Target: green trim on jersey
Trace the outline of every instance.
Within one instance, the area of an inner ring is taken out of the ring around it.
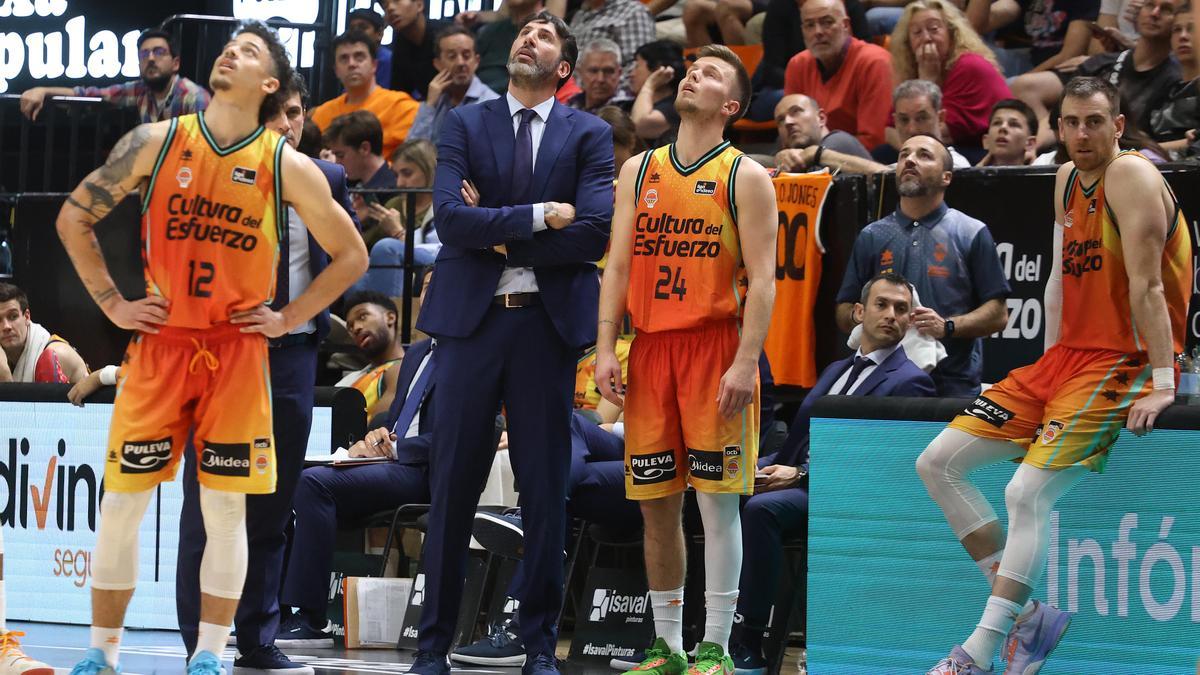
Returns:
[[[166,157],[170,147],[174,139],[178,124],[178,118],[172,118],[170,121],[167,134],[161,147],[150,176],[146,192],[143,198],[141,213],[144,215],[147,211],[159,171]]]
[[[237,142],[226,148],[222,148],[211,135],[204,120],[204,113],[201,111],[197,113],[198,125],[203,136],[211,148],[218,156],[225,157],[243,148],[248,145],[256,139],[263,133],[264,127],[260,125],[255,131],[245,138]]]
[[[683,167],[676,156],[675,151],[676,143],[671,143],[668,147],[668,152],[670,160],[674,168],[680,175],[685,177],[700,169],[705,164],[719,155],[730,146],[730,141],[725,140],[704,155],[691,165],[687,167]]]

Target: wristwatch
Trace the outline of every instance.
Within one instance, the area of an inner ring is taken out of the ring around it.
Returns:
[[[955,322],[951,319],[947,319],[945,322],[944,331],[945,335],[943,336],[946,338],[952,337],[955,331]]]

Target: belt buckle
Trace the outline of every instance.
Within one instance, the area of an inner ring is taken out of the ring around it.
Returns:
[[[512,299],[516,294],[504,294],[504,308],[516,308],[520,306],[512,303]]]

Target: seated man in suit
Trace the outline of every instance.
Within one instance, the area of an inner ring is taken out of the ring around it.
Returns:
[[[368,432],[365,438],[349,448],[350,455],[357,457],[379,456],[392,457],[392,462],[345,467],[320,466],[306,469],[301,476],[295,499],[295,531],[282,593],[283,604],[299,608],[299,612],[281,624],[276,644],[283,647],[333,647],[333,634],[326,618],[327,590],[338,520],[353,519],[409,503],[428,503],[430,499],[428,474],[429,452],[432,445],[433,409],[431,392],[433,387],[433,342],[426,339],[410,345],[401,366],[395,396],[384,424]]]
[[[806,531],[808,506],[807,477],[809,462],[809,417],[814,403],[825,394],[860,396],[936,396],[932,379],[908,359],[900,342],[908,328],[913,295],[908,281],[898,274],[879,274],[864,285],[860,301],[854,308],[855,318],[863,324],[862,345],[853,357],[837,361],[826,368],[800,406],[783,447],[777,453],[760,458],[754,493],[744,504],[741,515],[745,558],[755,564],[743,566],[737,612],[743,619],[730,651],[738,672],[753,675],[764,672],[768,665],[762,654],[762,639],[769,619],[782,561],[783,541]]]

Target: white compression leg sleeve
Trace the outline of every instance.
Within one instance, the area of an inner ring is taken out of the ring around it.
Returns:
[[[1049,543],[1050,514],[1056,502],[1090,471],[1085,467],[1074,466],[1058,470],[1043,469],[1021,464],[1006,488],[1005,495],[1008,514],[1008,535],[1004,553],[997,575],[1017,581],[1031,588],[1035,587],[1045,567]]]
[[[957,429],[947,428],[934,439],[917,460],[916,468],[931,497],[943,511],[957,538],[962,539],[982,526],[998,519],[996,512],[981,492],[966,479],[967,474],[981,467],[1018,457],[1022,454],[1021,448],[1009,441],[977,437]]]
[[[200,566],[200,588],[202,593],[222,598],[235,600],[241,597],[247,569],[248,545],[245,524],[245,495],[211,489],[201,485],[199,489],[201,510],[207,536],[207,540]]]
[[[703,523],[705,536],[705,573],[706,623],[704,641],[718,644],[728,654],[728,642],[735,616],[742,562],[743,545],[740,522],[740,495],[697,492],[697,500]]]
[[[140,524],[154,490],[131,493],[106,491],[102,501],[100,521],[92,563],[92,589],[121,591],[135,588],[138,571],[138,532]]]

